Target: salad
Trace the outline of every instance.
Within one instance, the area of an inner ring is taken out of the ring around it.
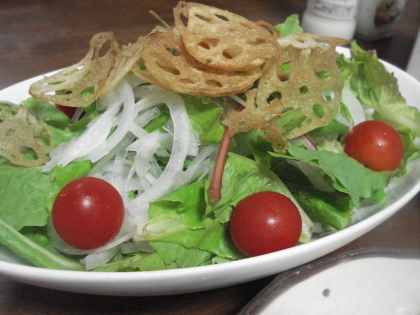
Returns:
[[[405,174],[407,163],[418,156],[419,149],[414,141],[420,134],[420,113],[401,96],[396,78],[384,68],[373,52],[364,51],[354,42],[303,33],[295,15],[274,27],[264,22],[254,23],[232,13],[199,4],[181,2],[174,11],[175,27],[164,24],[133,44],[120,47],[109,32],[93,36],[89,53],[81,62],[33,84],[30,90],[32,97],[19,104],[0,103],[0,195],[0,242],[35,266],[56,269],[103,271],[144,271],[191,267],[228,262],[309,242],[313,238],[346,228],[362,204],[384,202],[386,188],[392,180]],[[336,46],[349,44],[350,57],[336,53]],[[274,240],[267,237],[266,232],[276,220]],[[231,42],[232,34],[238,38],[238,47],[223,46]],[[99,54],[104,43],[111,43],[106,54]],[[263,222],[259,208],[263,208],[269,215]],[[376,150],[378,141],[382,143],[386,151]],[[217,29],[217,39],[208,34]]]

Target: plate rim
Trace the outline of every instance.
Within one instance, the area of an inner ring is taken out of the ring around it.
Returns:
[[[237,315],[258,314],[278,296],[290,289],[294,286],[330,268],[332,268],[342,263],[369,258],[381,258],[404,259],[420,259],[420,248],[406,247],[374,246],[376,247],[362,247],[339,253],[326,257],[322,257],[309,263],[284,272],[278,275],[250,301],[243,307]]]

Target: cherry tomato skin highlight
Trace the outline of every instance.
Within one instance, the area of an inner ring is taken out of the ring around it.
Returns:
[[[404,146],[400,135],[393,127],[381,121],[375,120],[369,120],[356,125],[353,129],[345,138],[345,153],[367,167],[375,171],[391,171],[396,169],[401,162],[403,156]]]
[[[76,248],[87,250],[101,247],[110,241],[117,235],[120,230],[124,220],[124,206],[122,198],[116,189],[110,184],[104,180],[92,177],[83,177],[70,182],[58,194],[53,205],[52,214],[52,219],[54,227],[60,237],[68,244]]]
[[[231,215],[229,228],[232,240],[238,249],[247,257],[262,255],[295,246],[300,238],[302,227],[302,220],[298,209],[291,199],[279,193],[267,191],[253,194],[245,198],[238,203]]]

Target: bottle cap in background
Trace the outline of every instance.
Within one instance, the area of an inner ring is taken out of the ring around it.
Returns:
[[[355,31],[356,26],[357,0],[308,0],[306,11],[304,13],[302,19],[302,27],[305,32],[332,37],[338,37],[346,39],[352,39]]]
[[[406,0],[371,0],[367,1],[360,1],[357,14],[356,38],[369,41],[392,36],[396,25],[400,18],[406,3]]]

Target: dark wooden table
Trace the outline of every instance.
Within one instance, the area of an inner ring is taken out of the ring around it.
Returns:
[[[145,35],[158,23],[147,11],[152,10],[159,14],[168,23],[172,24],[172,9],[176,4],[177,0],[94,0],[86,1],[68,0],[64,1],[34,0],[1,0],[0,5],[0,89],[34,76],[74,64],[84,57],[88,49],[89,40],[94,34],[104,31],[113,31],[121,45],[133,42],[141,35]],[[0,276],[0,315],[30,315],[53,314],[68,315],[121,314],[235,314],[266,285],[271,281],[271,277],[235,286],[204,292],[170,296],[150,297],[105,297],[55,291],[21,284]],[[361,247],[372,246],[420,247],[420,194],[411,201],[399,211],[399,212],[375,229],[339,250],[340,252]],[[359,42],[364,49],[376,49],[379,57],[403,69],[406,67],[416,34],[420,24],[420,0],[408,0],[405,11],[393,37],[370,42]],[[273,24],[283,21],[291,13],[303,14],[307,2],[302,0],[250,0],[232,1],[212,0],[205,3],[240,14],[252,20],[265,20]]]

